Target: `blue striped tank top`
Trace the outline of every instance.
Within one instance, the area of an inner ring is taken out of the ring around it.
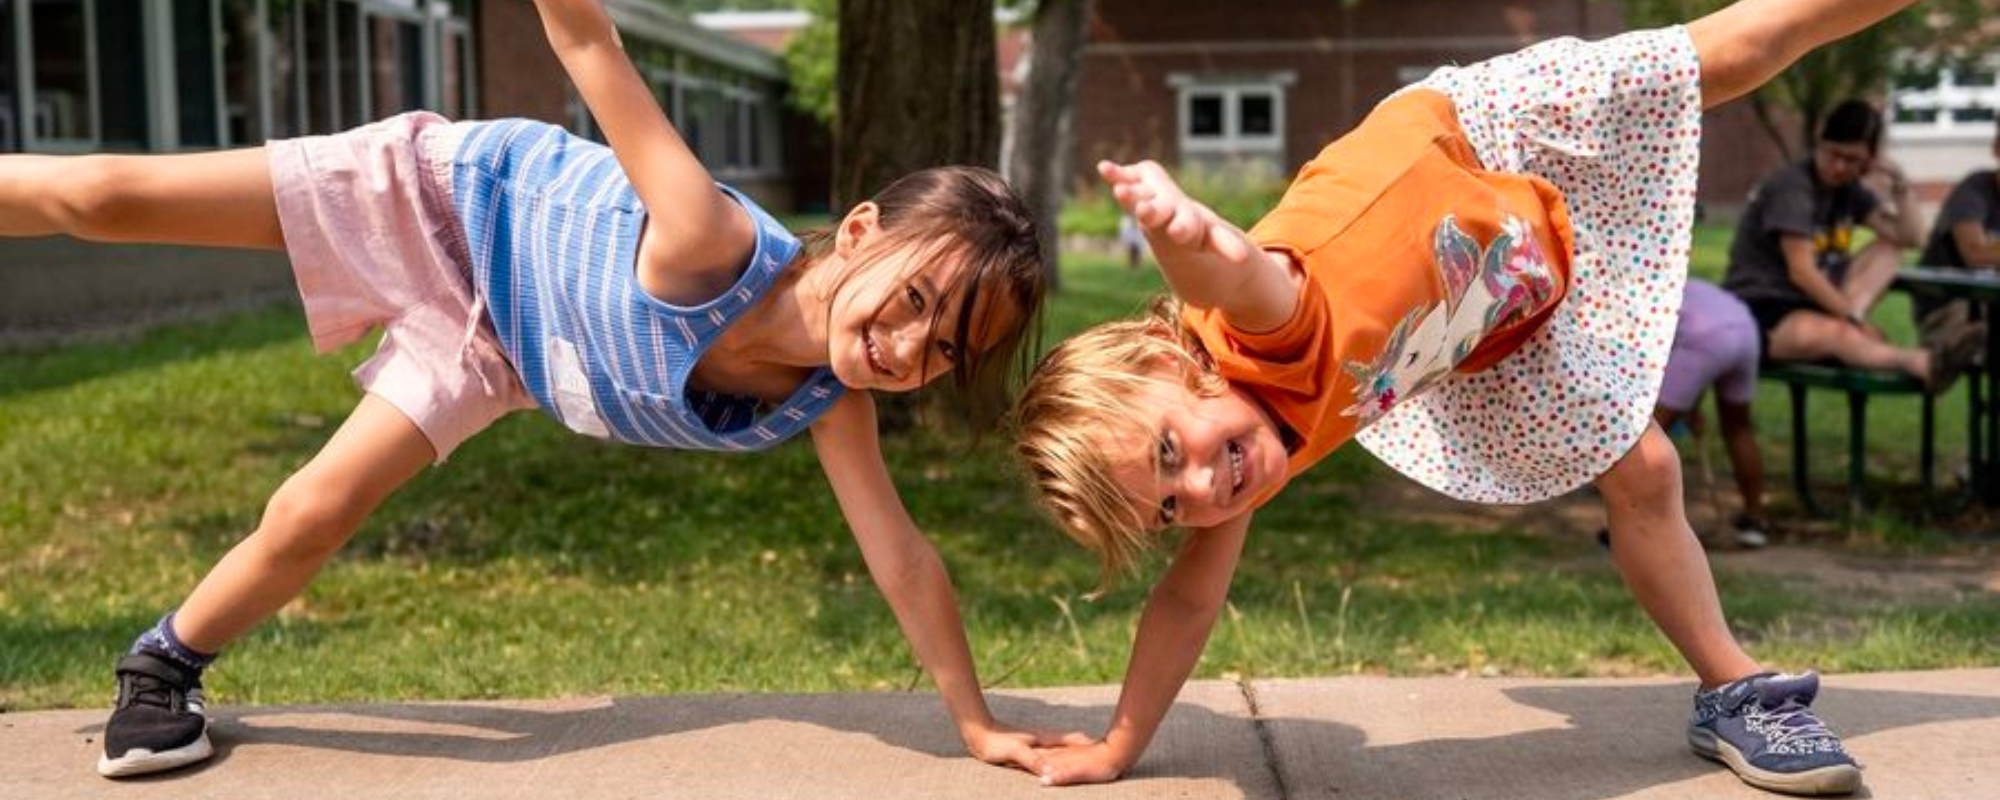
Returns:
[[[805,429],[844,392],[829,368],[821,367],[783,402],[767,409],[754,398],[691,390],[688,383],[694,365],[721,333],[760,298],[800,249],[799,242],[755,203],[731,188],[720,187],[750,214],[758,233],[753,257],[729,291],[701,305],[680,307],[649,296],[638,284],[634,261],[647,212],[610,149],[571,135],[559,127],[526,119],[467,123],[451,165],[453,202],[467,239],[474,287],[486,307],[504,352],[537,405],[571,429],[592,436],[657,447],[735,451],[764,449]]]

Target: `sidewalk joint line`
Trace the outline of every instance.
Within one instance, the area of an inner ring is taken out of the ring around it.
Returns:
[[[1278,799],[1283,800],[1290,800],[1291,796],[1282,771],[1279,766],[1273,734],[1261,710],[1254,687],[1248,679],[1239,679],[1234,682],[1245,702],[1250,714],[1250,719],[1264,757],[1265,764],[1276,788]]]

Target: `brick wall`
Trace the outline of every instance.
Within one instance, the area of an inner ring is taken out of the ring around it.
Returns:
[[[568,78],[550,48],[531,0],[481,0],[474,9],[473,29],[477,38],[479,113],[481,118],[524,117],[568,124]]]
[[[1283,170],[1288,175],[1326,144],[1352,128],[1379,99],[1437,65],[1474,62],[1558,35],[1598,39],[1626,30],[1619,5],[1591,0],[1523,0],[1519,2],[1475,2],[1471,0],[1409,0],[1348,4],[1318,0],[1272,0],[1256,4],[1228,4],[1186,0],[1098,0],[1079,88],[1075,180],[1086,183],[1096,180],[1091,165],[1101,158],[1127,160],[1146,156],[1172,165],[1179,160],[1177,93],[1168,81],[1173,74],[1213,75],[1290,73],[1293,81],[1286,87]],[[1701,198],[1712,207],[1735,208],[1757,179],[1783,161],[1744,104],[1735,104],[1711,115],[1704,145]]]

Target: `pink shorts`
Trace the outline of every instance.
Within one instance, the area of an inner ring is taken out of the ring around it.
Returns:
[[[426,112],[412,112],[339,134],[275,141],[267,145],[277,209],[316,350],[323,353],[357,340],[379,325],[385,332],[374,355],[353,372],[361,389],[384,399],[408,417],[429,440],[440,463],[465,440],[510,411],[534,406],[502,352],[471,284],[468,252],[451,201],[450,157],[462,133],[445,119]]]

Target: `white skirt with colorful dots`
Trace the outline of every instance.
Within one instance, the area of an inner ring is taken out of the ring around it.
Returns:
[[[1375,456],[1421,483],[1455,498],[1491,503],[1527,503],[1561,495],[1603,474],[1634,445],[1650,423],[1673,336],[1687,268],[1694,208],[1702,109],[1697,56],[1684,28],[1636,31],[1597,42],[1558,38],[1472,66],[1441,68],[1418,84],[1452,97],[1464,132],[1486,169],[1543,176],[1564,193],[1575,232],[1570,291],[1541,330],[1516,352],[1479,374],[1456,374],[1421,396],[1402,402],[1355,437]]]

